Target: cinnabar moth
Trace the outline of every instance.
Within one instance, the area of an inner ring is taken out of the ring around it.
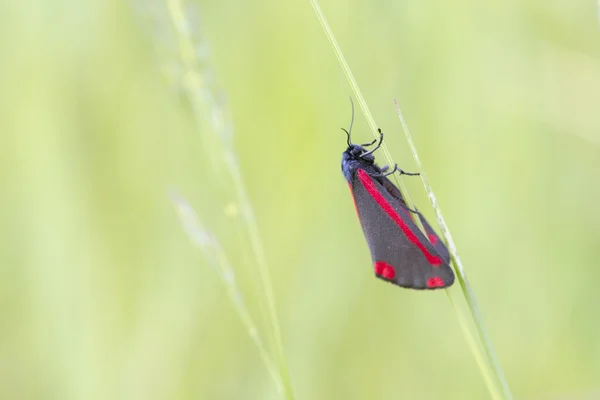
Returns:
[[[351,143],[351,124],[349,132],[343,129],[347,134],[347,148],[343,153],[341,167],[350,188],[361,225],[371,253],[375,274],[379,278],[405,288],[420,289],[434,289],[447,288],[454,283],[454,273],[449,265],[450,259],[446,246],[419,211],[409,209],[400,191],[387,177],[395,172],[406,175],[419,175],[404,172],[396,166],[389,172],[387,166],[380,168],[375,162],[373,152],[379,148],[383,140],[383,133],[379,129],[380,139],[367,144],[359,145]],[[415,223],[413,215],[418,215],[427,234],[427,238]],[[378,142],[373,149],[366,148]]]

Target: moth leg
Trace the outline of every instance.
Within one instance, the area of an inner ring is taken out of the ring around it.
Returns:
[[[416,214],[420,217],[421,217],[421,213],[416,210],[414,210],[410,208],[404,204],[400,204],[401,206],[401,207],[414,214]]]
[[[362,147],[368,147],[374,145],[377,141],[379,139],[374,139],[373,141],[369,143],[361,144]]]
[[[389,166],[387,165],[380,168],[381,174],[370,174],[371,176],[376,177],[386,177],[393,174],[393,173],[398,172],[402,175],[413,176],[417,176],[421,174],[419,173],[412,173],[406,172],[403,170],[399,168],[397,164],[396,163],[393,170],[389,172],[384,174],[389,168]]]
[[[390,172],[384,175],[385,176],[391,175],[392,174],[399,171],[400,175],[414,176],[418,176],[421,174],[419,173],[412,173],[406,172],[400,168],[399,169],[397,164],[396,163],[394,169]]]
[[[375,148],[374,148],[370,151],[361,155],[361,157],[364,157],[370,155],[378,149],[379,149],[382,143],[384,135],[380,128],[378,131],[380,133],[380,137],[377,144]]]
[[[413,176],[418,176],[421,174],[419,173],[415,173],[405,172],[404,170],[400,169],[396,170],[402,175]]]

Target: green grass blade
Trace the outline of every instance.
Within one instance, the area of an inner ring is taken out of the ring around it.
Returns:
[[[437,218],[438,224],[447,246],[458,277],[464,298],[469,308],[471,317],[480,341],[481,347],[475,345],[463,312],[461,308],[456,306],[451,297],[451,291],[446,292],[461,323],[461,327],[467,338],[472,351],[481,369],[489,389],[494,398],[512,399],[512,395],[488,335],[473,292],[467,278],[461,261],[458,255],[456,247],[442,213],[419,157],[410,132],[397,101],[393,100],[408,143],[419,170],[421,179]],[[482,363],[480,353],[482,347],[488,363]],[[495,377],[497,384],[492,381],[491,376]]]
[[[319,5],[317,0],[311,0],[311,4],[324,31],[345,74],[355,96],[367,120],[369,126],[375,138],[379,140],[378,128],[359,87],[339,46]],[[408,206],[414,209],[414,205],[402,181],[397,174],[393,174],[394,178]],[[381,147],[388,164],[393,167],[394,163],[385,143],[382,143]],[[414,220],[422,231],[423,229],[421,222],[418,218]]]
[[[228,187],[232,188],[234,200],[227,207],[237,211],[228,215],[235,220],[241,237],[249,242],[257,270],[261,286],[261,307],[266,309],[265,314],[268,326],[266,335],[276,361],[278,375],[281,382],[283,397],[291,400],[295,398],[284,352],[283,341],[278,318],[273,287],[262,240],[254,214],[243,180],[241,171],[231,139],[231,133],[226,125],[226,113],[216,99],[216,95],[208,85],[205,71],[201,68],[202,62],[198,54],[198,45],[194,37],[194,31],[189,10],[183,0],[164,0],[177,48],[177,62],[181,68],[181,88],[191,106],[192,114],[205,145],[211,151],[207,152],[214,170],[223,176],[223,181],[228,181]],[[245,321],[250,316],[238,311]],[[271,373],[272,365],[265,361]],[[261,348],[261,356],[265,359],[264,355]]]
[[[244,302],[242,294],[236,283],[235,276],[235,271],[221,245],[201,224],[194,210],[185,199],[175,193],[170,193],[171,201],[175,206],[181,224],[192,243],[200,248],[208,263],[216,270],[226,289],[235,310],[246,328],[249,335],[259,350],[259,354],[276,386],[279,393],[285,397],[286,390],[276,363],[271,357],[260,335],[256,324]]]
[[[477,344],[468,327],[467,320],[462,312],[455,305],[448,293],[448,297],[453,309],[457,311],[457,316],[466,338],[468,344],[472,351],[481,371],[489,391],[494,399],[512,399],[511,393],[505,380],[499,364],[495,356],[472,292],[467,282],[462,265],[456,254],[456,249],[450,237],[449,247],[452,258],[459,276],[459,280],[466,300],[469,306],[472,318],[477,328],[480,345]],[[378,138],[377,127],[356,81],[330,28],[317,0],[310,0],[319,21],[349,82],[374,136]],[[415,208],[401,180],[395,175],[396,181],[409,207]],[[441,214],[433,193],[425,177],[424,182],[428,188],[428,195],[438,214],[438,220]],[[381,147],[389,165],[394,165],[392,158],[384,143]],[[449,236],[447,226],[443,224],[442,233],[444,237]],[[414,155],[416,153],[412,139],[407,135]],[[424,177],[420,162],[416,156],[422,175]],[[401,121],[405,124],[400,112]]]

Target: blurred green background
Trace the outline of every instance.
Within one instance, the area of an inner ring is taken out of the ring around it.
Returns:
[[[209,108],[193,113],[181,90],[182,72],[177,66],[178,41],[169,34],[169,18],[163,2],[61,1],[4,2],[0,6],[0,176],[0,399],[276,399],[278,394],[219,277],[183,232],[167,193],[174,188],[189,200],[206,226],[219,239],[233,265],[246,304],[261,326],[265,325],[257,306],[264,294],[251,277],[257,275],[246,240],[240,241],[236,224],[224,211],[234,195],[226,174],[212,169],[206,138],[215,137],[208,124],[195,124],[193,115],[212,118]],[[397,163],[408,172],[415,169],[391,100],[398,99],[466,268],[494,346],[515,396],[522,399],[567,399],[600,398],[600,262],[600,30],[593,1],[376,1],[362,2],[323,0],[322,7]],[[489,395],[445,293],[402,290],[374,279],[368,250],[339,166],[350,116],[350,89],[308,1],[201,1],[190,12],[208,89],[225,101],[222,110],[233,125],[233,142],[264,243],[273,282],[287,359],[298,399],[486,399]],[[432,219],[419,179],[405,180],[414,201]],[[357,143],[373,139],[359,111],[353,128]]]

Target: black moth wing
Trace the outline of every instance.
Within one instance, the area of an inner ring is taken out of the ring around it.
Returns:
[[[448,264],[449,258],[447,249],[428,223],[419,215],[428,233],[431,232],[437,239],[438,247],[434,246],[417,227],[398,189],[386,178],[381,176],[379,170],[375,165],[363,166],[354,172],[351,183],[352,191],[361,225],[370,249],[377,277],[400,286],[415,289],[435,289],[449,287],[454,281],[454,273]],[[412,242],[405,230],[409,232],[418,244]],[[386,267],[384,272],[378,270],[382,265]],[[433,256],[439,262],[430,262]],[[396,221],[389,213],[395,214]]]
[[[444,243],[422,214],[416,209],[417,213],[428,236],[428,240],[432,243],[435,249],[445,262],[446,264],[450,264],[450,257],[449,252]],[[404,206],[406,211],[405,215],[408,214],[411,219],[413,218],[411,210],[410,212],[399,189],[387,178],[383,176],[379,177],[375,177],[374,179],[384,186],[387,191],[400,202],[401,206]]]

